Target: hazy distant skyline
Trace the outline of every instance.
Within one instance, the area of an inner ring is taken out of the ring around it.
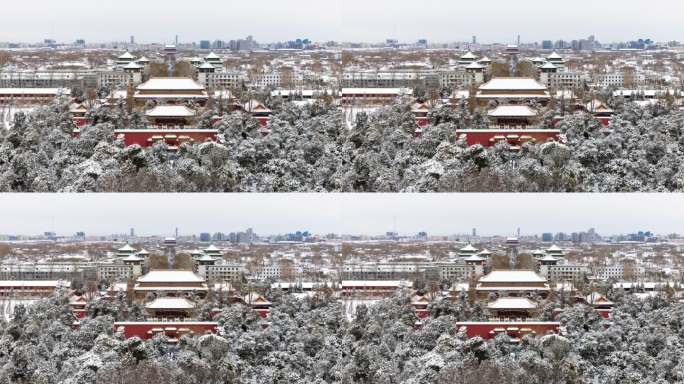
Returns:
[[[133,227],[138,235],[171,235],[177,226],[181,235],[198,234],[202,232],[224,232],[241,231],[251,227],[260,235],[280,234],[301,230],[308,230],[318,234],[334,233],[376,235],[395,230],[402,234],[413,234],[425,230],[431,235],[445,235],[470,232],[475,227],[481,235],[514,235],[519,226],[523,235],[540,234],[544,232],[568,232],[585,231],[593,226],[602,235],[629,233],[641,230],[651,230],[659,234],[684,233],[684,194],[455,194],[132,194],[1,194],[0,199],[0,233],[33,235],[53,230],[62,235],[71,235],[78,231],[85,231],[87,235],[123,234]]]
[[[599,2],[591,0],[576,0],[562,5],[552,1],[523,0],[513,1],[502,0],[476,1],[430,0],[415,1],[403,0],[262,0],[258,2],[230,2],[215,0],[192,2],[176,0],[155,1],[113,0],[71,0],[67,1],[45,0],[24,0],[2,4],[3,24],[0,41],[36,42],[48,38],[69,42],[80,38],[96,42],[127,41],[132,34],[138,42],[172,42],[177,33],[183,43],[217,39],[228,40],[253,35],[258,42],[271,42],[307,37],[315,41],[353,41],[376,42],[390,37],[409,42],[423,37],[434,42],[468,41],[476,34],[480,42],[513,43],[518,35],[526,42],[563,39],[580,39],[594,34],[603,43],[640,38],[651,38],[658,41],[677,40],[681,38],[681,19],[684,3],[670,0],[606,0]]]

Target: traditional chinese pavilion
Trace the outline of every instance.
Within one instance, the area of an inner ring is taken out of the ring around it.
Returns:
[[[194,80],[190,78],[179,77],[181,78],[152,78],[138,86],[134,94],[134,100],[139,104],[144,104],[151,100],[171,104],[177,104],[191,101],[203,106],[209,98],[205,88]]]

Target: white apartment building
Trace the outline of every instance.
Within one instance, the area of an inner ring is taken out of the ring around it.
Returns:
[[[82,83],[91,84],[97,75],[94,71],[81,69],[72,71],[62,70],[6,70],[0,70],[0,88],[4,87],[13,88],[38,88],[61,87],[70,87]]]
[[[250,81],[250,85],[260,88],[276,87],[280,87],[282,83],[282,76],[281,72],[277,71],[273,71],[268,73],[262,74],[258,74],[251,77]]]
[[[540,274],[549,280],[557,282],[568,281],[578,281],[583,279],[590,274],[591,271],[588,265],[580,264],[569,264],[551,265],[541,265],[539,270]]]
[[[281,266],[277,263],[265,265],[257,266],[251,274],[250,277],[255,280],[264,280],[273,279],[278,280],[281,278],[282,270]]]
[[[102,263],[97,265],[97,277],[98,281],[102,280],[116,282],[124,282],[131,278],[134,274],[134,266],[126,264],[118,263]]]
[[[219,89],[235,89],[241,86],[245,82],[247,81],[247,76],[239,71],[219,71],[212,73],[200,73],[198,76],[198,82],[208,88],[216,90]]]
[[[561,72],[552,73],[548,74],[548,82],[547,87],[557,89],[570,89],[577,88],[581,87],[586,79],[584,75],[580,72],[560,71]]]
[[[342,74],[341,81],[342,87],[355,88],[386,88],[413,87],[421,83],[434,87],[439,86],[440,82],[440,73],[436,71],[430,70],[409,71],[405,70],[381,70],[377,71],[371,70],[359,70],[355,71],[347,71]]]
[[[138,72],[129,72],[117,70],[118,71],[102,71],[97,73],[97,83],[98,87],[106,87],[110,89],[124,88],[130,85],[139,85],[142,81],[142,74]]]
[[[440,280],[446,280],[452,282],[467,282],[471,277],[483,275],[483,266],[480,264],[452,263],[440,263],[438,265],[440,273]]]
[[[614,87],[621,88],[625,86],[625,80],[624,73],[620,72],[610,73],[600,74],[596,75],[594,81],[595,85],[602,88]]]
[[[616,279],[620,280],[624,279],[624,265],[608,265],[606,266],[598,266],[593,269],[593,273],[594,277],[601,280],[605,280]]]
[[[244,264],[224,262],[213,265],[200,265],[198,268],[198,274],[207,281],[216,282],[221,282],[240,281],[246,270]]]

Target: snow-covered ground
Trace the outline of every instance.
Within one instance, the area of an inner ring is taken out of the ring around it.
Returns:
[[[17,305],[22,304],[25,306],[33,305],[32,304],[39,300],[32,299],[30,300],[12,299],[5,300],[0,300],[0,316],[6,321],[10,320],[14,313],[14,309]]]
[[[9,129],[11,128],[11,125],[14,120],[14,115],[19,112],[29,113],[35,109],[35,107],[24,107],[4,106],[0,106],[0,128]]]
[[[380,301],[380,299],[360,299],[346,298],[341,300],[342,301],[347,319],[351,321],[355,317],[356,309],[359,305],[364,304],[369,307]]]

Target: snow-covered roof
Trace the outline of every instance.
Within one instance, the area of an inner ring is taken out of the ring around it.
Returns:
[[[135,58],[131,53],[127,51],[128,52],[126,52],[118,57],[118,59],[123,60],[131,60]]]
[[[488,116],[493,117],[537,117],[537,112],[528,106],[524,105],[501,105],[492,110],[488,111]]]
[[[25,286],[32,287],[55,287],[53,288],[63,287],[68,288],[72,284],[68,281],[56,280],[0,280],[0,286],[5,288],[10,287],[21,287]]]
[[[199,67],[199,69],[215,69],[215,67],[211,64],[208,62],[203,62]]]
[[[244,103],[243,107],[246,112],[269,112],[272,111],[268,108],[262,103],[256,100],[251,100],[245,103]]]
[[[486,249],[484,249],[478,253],[481,255],[489,255],[493,254],[489,250],[485,248]]]
[[[148,309],[194,309],[196,305],[189,300],[184,298],[168,297],[159,297],[144,306]]]
[[[479,60],[477,61],[480,62],[491,62],[491,59],[489,57],[485,56]]]
[[[541,66],[541,69],[557,69],[558,67],[553,64],[549,62],[546,62],[545,64]]]
[[[135,61],[141,63],[139,62],[147,63],[151,61],[147,58],[143,56],[139,59]]]
[[[563,250],[559,247],[556,245],[554,244],[548,248],[547,251],[548,252],[553,252],[557,253],[558,252],[562,252]]]
[[[195,111],[183,105],[159,105],[146,112],[146,116],[151,117],[195,117]]]
[[[495,270],[484,276],[478,281],[489,283],[502,283],[513,282],[518,283],[522,282],[545,283],[546,279],[542,277],[533,271],[529,270]]]
[[[467,245],[459,250],[459,251],[464,252],[475,252],[478,250],[475,248],[470,244]]]
[[[408,288],[413,286],[413,283],[409,281],[399,280],[385,280],[381,281],[373,280],[343,280],[342,283],[342,288],[349,287],[394,287],[398,288],[402,287],[406,287]]]
[[[486,67],[476,62],[473,62],[471,63],[464,68],[469,69],[483,69]]]
[[[141,69],[144,67],[139,64],[135,62],[131,62],[122,68],[125,69]]]
[[[212,244],[206,248],[205,251],[213,252],[220,251],[219,247],[218,249],[214,244]]]
[[[469,60],[477,59],[477,56],[476,56],[470,51],[460,57],[460,59],[464,59]]]
[[[380,94],[385,95],[389,94],[398,95],[405,95],[412,94],[412,90],[407,88],[342,88],[342,94],[351,94],[355,95],[360,94]]]
[[[120,252],[133,252],[137,251],[129,244],[127,244],[117,250]]]
[[[177,283],[181,282],[186,283],[202,283],[205,281],[190,270],[153,270],[138,279],[138,283],[161,283],[170,282]]]
[[[554,52],[550,54],[547,58],[547,59],[552,60],[562,60],[562,58],[558,53],[554,51]]]
[[[70,95],[70,89],[60,88],[0,88],[0,95],[15,95],[19,94],[42,95],[51,95],[55,96],[64,95]]]
[[[122,261],[127,262],[140,262],[144,261],[144,258],[131,254],[125,258],[121,259]]]
[[[180,77],[178,78],[152,78],[137,87],[138,90],[151,91],[164,91],[171,90],[194,91],[202,91],[206,89],[191,78]]]
[[[521,297],[501,297],[487,305],[488,309],[537,309],[537,304],[531,300],[527,298]]]
[[[586,297],[586,301],[590,304],[592,304],[613,305],[614,303],[609,300],[604,296],[597,292],[592,293]]]
[[[220,60],[220,57],[213,52],[211,52],[204,58],[207,60]]]
[[[485,261],[485,259],[479,256],[475,255],[472,255],[464,259],[465,261],[478,262]]]
[[[547,90],[547,87],[532,78],[514,78],[494,78],[480,87],[481,90],[493,91],[502,90],[529,90],[540,91]]]
[[[243,300],[248,304],[256,304],[269,305],[272,303],[271,302],[261,295],[254,293],[249,293],[244,296]]]
[[[210,256],[206,254],[201,254],[203,255],[195,259],[198,261],[213,262],[216,260]]]

